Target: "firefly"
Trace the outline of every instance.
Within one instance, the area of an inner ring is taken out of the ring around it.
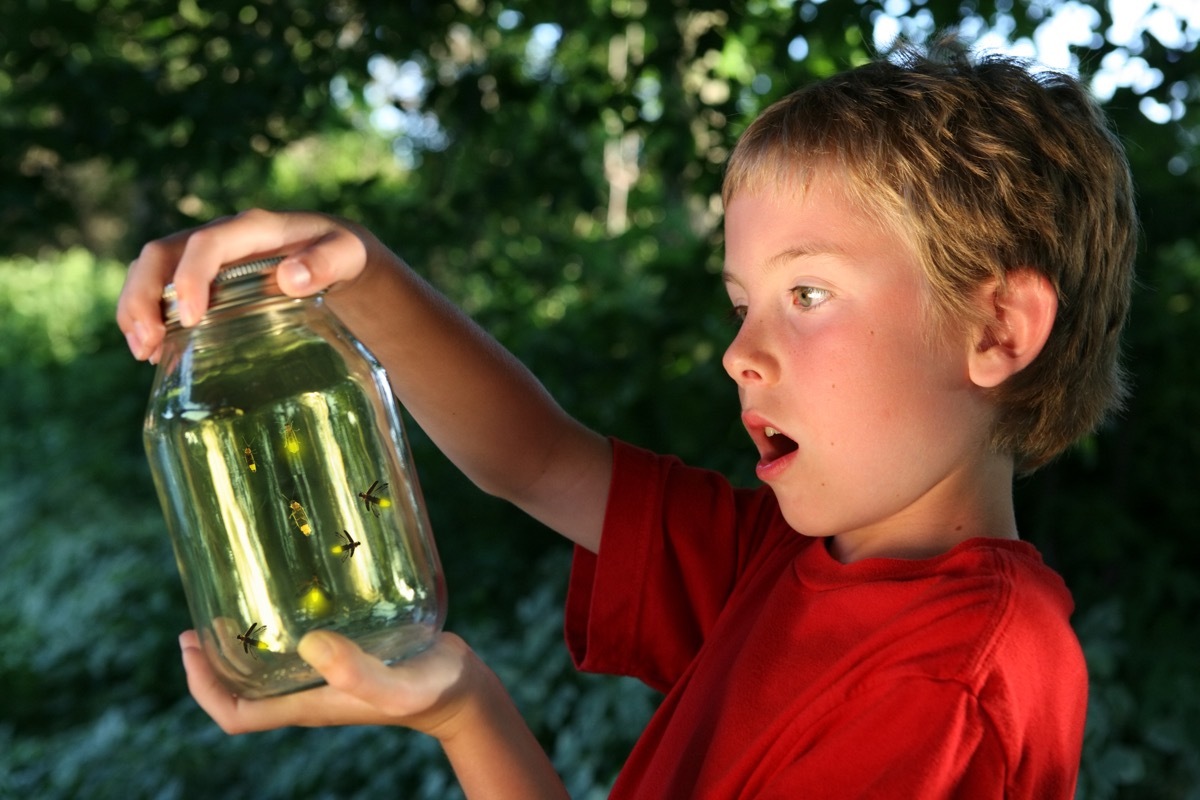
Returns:
[[[377,493],[381,493],[388,487],[387,483],[380,484],[380,481],[376,480],[366,490],[356,495],[363,500],[366,507],[378,518],[381,509],[390,507],[391,503],[387,498],[382,497]]]
[[[297,500],[289,498],[285,495],[284,498],[287,501],[291,519],[300,532],[306,536],[310,536],[312,532],[311,524],[303,507]]]
[[[253,452],[248,443],[244,442],[245,446],[243,452],[247,468],[252,472],[257,472],[257,466]]]
[[[344,539],[344,542],[331,548],[331,552],[336,555],[340,555],[344,560],[353,556],[355,549],[362,544],[360,541],[355,541],[349,532],[345,530],[338,534],[340,539]]]
[[[254,621],[244,634],[239,634],[236,638],[242,642],[244,652],[252,655],[256,655],[250,651],[252,647],[258,650],[269,650],[268,645],[256,637],[266,630],[266,626],[260,626]]]
[[[285,449],[292,454],[297,454],[300,449],[299,439],[291,422],[285,424],[283,433]]]
[[[316,575],[313,578],[302,585],[299,594],[301,607],[311,616],[322,616],[329,612],[331,605],[329,596]]]

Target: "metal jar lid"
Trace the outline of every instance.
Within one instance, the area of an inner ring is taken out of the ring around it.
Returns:
[[[281,255],[223,266],[211,283],[208,311],[232,306],[263,297],[282,295],[274,278],[275,268],[285,257]],[[179,321],[176,288],[172,283],[165,286],[162,295],[164,320],[169,325],[176,325]]]

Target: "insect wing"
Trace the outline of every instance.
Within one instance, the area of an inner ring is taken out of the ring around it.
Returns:
[[[332,548],[332,552],[340,556],[344,560],[353,556],[355,549],[359,546],[360,542],[355,541],[352,536],[348,531],[343,531],[338,533],[339,539],[344,540],[344,543],[337,545]]]

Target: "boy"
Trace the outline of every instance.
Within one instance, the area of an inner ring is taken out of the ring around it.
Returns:
[[[635,675],[667,694],[613,788],[613,798],[972,797],[1072,797],[1079,763],[1087,690],[1086,666],[1068,620],[1073,605],[1064,584],[1017,533],[1011,493],[1014,472],[1034,470],[1092,428],[1123,396],[1117,343],[1129,302],[1135,229],[1129,173],[1121,148],[1080,85],[1065,76],[1036,76],[1000,57],[973,64],[953,46],[936,59],[905,52],[816,84],[779,101],[750,126],[730,159],[725,184],[725,284],[741,326],[722,363],[738,387],[745,425],[759,453],[757,490],[735,490],[722,477],[596,434],[564,414],[531,375],[366,231],[328,216],[250,212],[149,244],[132,266],[117,314],[135,357],[156,360],[163,333],[157,295],[173,276],[186,325],[202,316],[210,280],[222,263],[283,252],[279,284],[297,296],[332,286],[328,301],[386,365],[397,396],[431,438],[484,490],[509,500],[576,543],[565,630],[575,662],[584,669]],[[330,685],[296,695],[245,703],[220,689],[189,631],[181,640],[191,693],[225,730],[235,732],[295,724],[397,723],[438,737],[469,797],[555,797],[566,793],[494,676],[452,633],[414,660],[389,669],[331,633],[309,634],[299,648]]]

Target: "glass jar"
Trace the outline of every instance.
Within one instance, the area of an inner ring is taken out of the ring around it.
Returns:
[[[275,258],[223,268],[213,283],[211,304],[201,322],[189,330],[179,325],[173,287],[164,290],[165,341],[144,423],[144,443],[169,530],[187,600],[203,649],[223,683],[241,697],[256,698],[286,693],[321,683],[320,677],[296,653],[298,640],[318,627],[337,631],[388,663],[426,649],[441,629],[447,607],[444,580],[398,406],[378,360],[330,312],[320,296],[298,299],[283,296],[274,279]]]

